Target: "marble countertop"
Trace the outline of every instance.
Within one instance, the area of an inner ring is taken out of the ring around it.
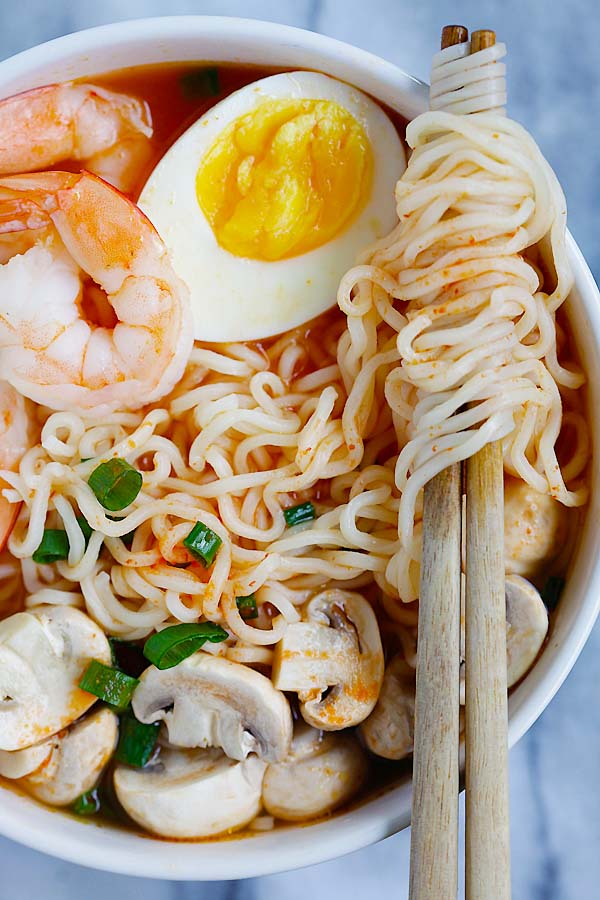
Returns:
[[[541,0],[462,0],[452,3],[442,0],[248,0],[55,0],[30,0],[22,5],[0,3],[0,58],[59,35],[93,25],[140,16],[195,13],[249,16],[310,28],[356,44],[388,58],[419,77],[427,78],[431,48],[442,25],[458,18],[474,27],[493,27],[511,48],[509,67],[511,114],[527,124],[560,177],[569,203],[569,224],[595,275],[600,279],[600,247],[595,206],[600,198],[600,155],[597,149],[600,113],[600,17],[597,0],[574,0],[562,5]],[[586,900],[600,896],[600,630],[597,626],[568,680],[544,714],[510,754],[511,785],[513,900]],[[300,900],[352,896],[407,897],[409,837],[408,831],[337,861],[291,873],[246,881],[209,884],[159,882],[108,875],[55,860],[0,838],[0,900],[107,900],[205,900]]]

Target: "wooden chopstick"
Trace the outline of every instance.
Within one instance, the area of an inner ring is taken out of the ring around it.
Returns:
[[[466,462],[466,510],[465,676],[466,682],[465,707],[465,804],[466,820],[465,843],[465,876],[466,900],[508,900],[511,894],[510,871],[508,789],[506,636],[506,615],[504,577],[503,464],[501,441],[483,448]]]
[[[465,464],[466,510],[466,586],[465,609],[466,639],[466,821],[465,866],[466,900],[510,900],[507,729],[506,642],[504,574],[503,461],[501,441],[485,447]],[[457,463],[436,476],[425,488],[417,666],[410,887],[409,900],[455,900],[457,892],[458,824],[459,721],[458,716],[460,587],[461,494],[461,467]],[[468,40],[468,31],[461,26],[446,26],[442,33],[442,48]],[[486,30],[472,33],[471,54],[495,43],[494,32]]]
[[[425,487],[417,655],[409,900],[456,900],[458,861],[459,725],[460,567],[461,531],[461,464],[456,463],[435,476]],[[448,26],[442,32],[441,48],[468,41],[468,30],[461,26]]]
[[[459,727],[460,567],[461,519],[461,465],[455,463],[426,484],[424,498],[423,543],[418,630],[411,846],[409,900],[456,900],[458,859]]]
[[[511,894],[509,828],[507,716],[506,617],[505,592],[503,455],[501,440],[486,446],[466,462],[466,502],[465,692],[465,788],[466,792],[465,873],[466,900],[509,900]],[[485,30],[472,33],[471,53],[495,44],[494,31]]]

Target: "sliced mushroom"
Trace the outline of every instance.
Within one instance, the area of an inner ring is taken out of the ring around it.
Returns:
[[[302,724],[297,728],[289,757],[285,762],[268,766],[263,783],[263,801],[266,811],[275,817],[288,821],[304,821],[330,812],[347,802],[356,794],[366,779],[368,768],[367,758],[360,744],[352,734],[323,733]]]
[[[524,578],[517,575],[508,575],[505,582],[507,625],[507,680],[509,688],[518,682],[534,663],[546,638],[549,624],[547,610],[537,589]]]
[[[109,665],[111,657],[108,640],[99,627],[81,611],[68,607],[42,606],[32,611],[14,614],[0,623],[0,749],[10,751],[18,750],[39,743],[49,736],[67,727],[89,709],[97,698],[78,688],[79,681],[90,660],[94,658]]]
[[[27,791],[38,799],[53,806],[68,806],[78,797],[95,786],[115,749],[118,735],[118,718],[105,706],[93,712],[66,730],[57,734],[45,742],[49,747],[50,752],[46,760],[34,771],[20,779],[20,783]],[[28,751],[16,751],[24,754]]]
[[[507,686],[510,688],[520,680],[532,666],[536,659],[547,635],[549,623],[547,610],[541,597],[535,586],[519,575],[511,574],[505,578],[506,612]],[[463,659],[461,663],[460,680],[460,703],[465,704],[465,667]],[[461,645],[464,644],[464,628],[461,624]]]
[[[377,701],[382,683],[384,668],[383,653],[377,620],[371,606],[360,594],[335,589],[325,591],[314,597],[306,606],[306,621],[288,625],[281,640],[275,648],[272,676],[273,683],[279,690],[297,692],[301,702],[300,711],[306,722],[316,728],[328,731],[338,730],[359,724],[369,715]]]
[[[163,747],[157,762],[143,769],[135,769],[122,765],[117,766],[114,776],[116,794],[121,804],[134,821],[155,834],[170,838],[194,838],[209,837],[240,828],[249,823],[261,809],[261,789],[266,763],[255,756],[236,762],[217,749],[203,750],[179,750]]]
[[[283,694],[274,688],[270,680],[258,672],[244,665],[199,651],[175,667],[163,671],[151,666],[142,675],[132,700],[133,709],[139,721],[147,723],[165,720],[170,743],[179,747],[192,748],[220,747],[232,759],[243,760],[252,752],[267,761],[277,762],[287,757],[292,737],[292,720],[289,705]]]
[[[514,573],[525,577],[534,579],[543,572],[548,563],[560,553],[567,538],[568,512],[564,506],[550,496],[539,492],[522,481],[510,478],[506,482],[504,498],[505,548],[505,561],[507,573]]]
[[[378,701],[372,713],[360,727],[361,733],[367,747],[371,752],[381,757],[392,760],[400,760],[413,753],[415,696],[415,671],[399,656],[395,656],[386,667],[382,687]]]
[[[19,750],[10,751],[0,750],[0,775],[12,780],[21,778],[33,772],[45,763],[51,755],[53,746],[53,739],[49,738],[39,744]]]

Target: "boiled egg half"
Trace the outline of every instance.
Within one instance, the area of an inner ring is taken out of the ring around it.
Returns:
[[[247,85],[214,106],[182,135],[160,161],[143,189],[139,203],[169,248],[175,269],[190,288],[196,339],[217,342],[260,339],[285,331],[311,319],[335,304],[338,281],[363,249],[389,231],[397,221],[393,188],[406,166],[403,145],[390,119],[377,104],[353,87],[322,74],[295,72],[274,75]]]

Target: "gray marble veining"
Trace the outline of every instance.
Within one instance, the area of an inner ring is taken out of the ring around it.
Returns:
[[[110,21],[152,15],[200,13],[251,16],[306,27],[354,43],[386,57],[420,77],[427,77],[430,56],[442,24],[459,18],[474,27],[493,26],[510,47],[509,70],[511,113],[533,132],[559,175],[569,202],[571,227],[596,275],[600,277],[600,244],[596,219],[600,193],[600,154],[597,150],[600,114],[600,14],[597,0],[573,0],[561,5],[543,0],[454,0],[367,0],[116,0],[53,0],[30,0],[20,5],[5,1],[0,4],[0,58],[72,30]],[[592,900],[600,895],[600,702],[600,630],[596,628],[570,677],[544,715],[511,753],[511,791],[514,900]],[[107,900],[281,900],[297,900],[365,896],[406,897],[409,837],[407,831],[378,845],[338,860],[301,871],[246,881],[214,884],[166,883],[114,876],[67,864],[0,839],[0,900]]]

